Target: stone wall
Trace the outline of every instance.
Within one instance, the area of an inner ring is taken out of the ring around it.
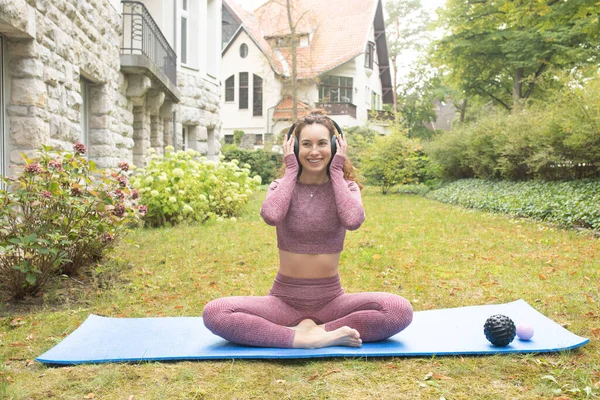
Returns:
[[[7,41],[5,56],[8,95],[6,101],[7,124],[6,130],[10,163],[20,164],[20,152],[32,153],[43,144],[48,144],[58,149],[71,149],[73,143],[82,139],[82,115],[84,105],[89,111],[89,156],[103,166],[115,165],[118,160],[131,160],[131,150],[133,146],[132,112],[130,103],[124,95],[128,80],[120,71],[120,16],[106,0],[79,1],[76,6],[65,0],[44,1],[40,0],[8,0],[12,11],[0,6],[0,20],[4,21],[4,26],[20,27],[18,15],[27,16],[28,23],[27,32],[16,33],[7,28],[2,29]],[[89,84],[88,104],[83,105],[81,79],[86,78]]]
[[[221,139],[220,131],[221,125],[219,110],[220,92],[220,87],[216,84],[202,77],[179,71],[177,79],[178,88],[182,95],[181,101],[178,107],[179,111],[177,116],[178,128],[178,132],[182,131],[182,126],[189,126],[191,134],[188,136],[191,138],[189,147],[194,149],[214,160],[218,159],[217,155],[219,154],[221,145],[219,139]],[[179,134],[178,139],[178,146],[182,145],[182,138]]]
[[[122,73],[120,63],[121,15],[105,0],[0,0],[0,33],[5,37],[6,113],[7,158],[14,164],[21,164],[20,153],[32,154],[43,144],[49,144],[58,149],[72,149],[72,144],[83,139],[82,117],[85,107],[88,112],[88,142],[89,156],[101,167],[115,166],[118,160],[143,165],[147,151],[151,146],[161,153],[166,145],[173,145],[173,112],[177,114],[177,141],[181,143],[181,125],[197,126],[197,149],[204,153],[219,151],[219,85],[192,74],[178,72],[178,86],[182,93],[181,104],[168,97],[147,76]],[[87,104],[83,103],[82,82],[86,82],[88,89]],[[210,135],[214,142],[208,143]]]

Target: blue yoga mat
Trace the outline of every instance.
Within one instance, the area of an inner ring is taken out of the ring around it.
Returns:
[[[317,349],[289,349],[252,347],[233,344],[214,335],[204,326],[201,317],[113,318],[90,315],[79,328],[54,347],[36,359],[40,363],[55,364],[69,364],[174,360],[289,358],[395,356],[469,355],[554,352],[572,349],[585,345],[590,340],[575,335],[540,313],[522,299],[511,303],[432,310],[415,312],[412,324],[405,330],[385,341],[363,344],[362,348],[332,347]],[[517,338],[506,347],[493,347],[484,336],[483,326],[487,318],[495,314],[505,314],[517,324],[527,323],[533,326],[535,332],[532,340],[524,341]]]

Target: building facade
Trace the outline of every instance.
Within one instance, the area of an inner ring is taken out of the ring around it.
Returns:
[[[341,127],[362,126],[371,123],[371,127],[385,133],[385,124],[376,123],[371,117],[393,101],[382,5],[381,0],[333,0],[325,2],[314,0],[293,0],[291,4],[292,19],[296,25],[297,85],[299,116],[314,108],[324,109]],[[291,39],[285,2],[269,1],[252,12],[245,10],[234,0],[223,0],[223,45],[221,70],[223,131],[226,140],[231,141],[234,130],[243,130],[246,136],[254,136],[254,145],[260,145],[266,137],[278,134],[290,127],[292,106],[290,81],[292,68]]]
[[[44,144],[59,149],[71,149],[74,142],[83,142],[88,148],[89,157],[101,167],[113,167],[121,160],[143,166],[150,147],[160,154],[168,144],[180,148],[194,148],[211,157],[217,157],[220,145],[219,81],[221,26],[221,0],[157,0],[135,1],[100,0],[0,0],[0,140],[1,174],[10,175],[9,166],[21,163],[21,153],[32,154]]]

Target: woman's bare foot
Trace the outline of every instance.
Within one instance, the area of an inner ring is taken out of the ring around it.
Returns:
[[[299,331],[306,331],[318,325],[313,320],[309,319],[305,319],[300,322],[297,326],[291,327],[292,330]]]
[[[345,326],[333,331],[326,331],[323,325],[317,325],[311,320],[303,320],[299,325],[293,328],[296,332],[292,347],[295,348],[308,348],[312,349],[333,346],[339,346],[360,347],[362,343],[359,332],[349,327]]]

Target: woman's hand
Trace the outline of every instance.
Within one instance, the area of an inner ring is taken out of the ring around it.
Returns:
[[[336,154],[339,154],[340,156],[347,157],[347,150],[348,146],[345,138],[344,136],[335,134],[336,146]]]
[[[284,159],[287,155],[291,154],[295,154],[294,153],[295,136],[293,133],[288,139],[287,134],[285,136],[284,134],[283,149],[283,153]]]

